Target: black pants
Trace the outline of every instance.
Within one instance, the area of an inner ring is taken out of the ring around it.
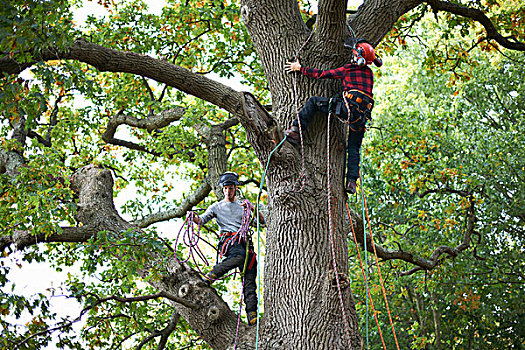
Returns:
[[[359,176],[360,150],[365,131],[364,126],[366,120],[363,114],[355,109],[351,108],[351,114],[350,121],[361,120],[351,125],[349,132],[347,144],[346,175],[346,180],[356,180]],[[302,130],[305,131],[313,119],[315,114],[319,112],[325,114],[329,114],[329,103],[330,99],[325,97],[313,96],[308,99],[305,105],[299,113],[299,118]],[[346,120],[348,117],[348,111],[345,104],[341,98],[332,101],[332,111],[340,117]],[[297,118],[292,124],[298,126]]]
[[[246,263],[246,268],[244,276],[243,291],[246,308],[246,313],[257,310],[257,297],[256,288],[257,266],[257,262],[255,253],[251,249],[248,253],[248,259]],[[227,249],[224,259],[213,267],[212,271],[218,279],[234,269],[238,267],[242,273],[244,268],[246,259],[246,249],[245,244],[235,243]],[[219,246],[220,251],[221,246]]]

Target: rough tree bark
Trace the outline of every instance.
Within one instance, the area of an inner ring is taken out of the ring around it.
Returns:
[[[348,275],[347,228],[345,224],[345,196],[343,188],[344,129],[338,121],[318,118],[304,135],[304,170],[300,151],[285,143],[271,160],[267,175],[269,209],[265,266],[264,297],[265,309],[260,336],[259,349],[360,349],[362,344],[353,297],[343,276]],[[272,141],[295,117],[296,102],[300,107],[311,95],[331,96],[340,91],[340,84],[332,81],[317,81],[297,75],[285,75],[283,68],[285,62],[298,56],[302,64],[319,68],[332,68],[344,64],[349,54],[342,45],[348,33],[345,16],[346,0],[320,0],[318,22],[312,36],[303,22],[296,0],[242,0],[241,15],[261,60],[272,96],[272,113],[271,117],[251,94],[240,92],[164,61],[138,54],[119,52],[79,39],[65,52],[42,53],[41,59],[73,59],[88,63],[102,71],[126,72],[151,78],[203,99],[230,112],[245,128],[248,138],[262,164],[266,164],[270,152],[276,144]],[[150,282],[172,302],[177,313],[216,350],[232,348],[237,318],[215,291],[202,283],[197,273],[172,257],[164,263],[166,268],[162,279]],[[77,219],[85,225],[64,231],[61,241],[84,241],[100,230],[107,230],[117,234],[123,230],[140,229],[158,221],[180,216],[211,191],[217,175],[226,169],[224,164],[211,166],[210,179],[180,208],[129,224],[119,216],[112,203],[112,179],[109,171],[92,166],[80,169],[72,178],[72,186],[79,196]],[[377,44],[401,15],[423,2],[414,0],[371,0],[364,3],[350,22],[357,34]],[[22,162],[17,153],[1,153],[0,158],[0,171],[12,174]],[[242,324],[237,349],[254,349],[255,329]],[[0,61],[0,72],[17,73],[31,64],[19,64],[4,56]],[[2,238],[0,249],[14,242],[20,248],[35,241],[25,241],[27,233],[22,232],[16,237]],[[209,130],[208,144],[223,147],[219,129]],[[341,294],[348,327],[343,317],[333,262],[333,252],[340,277]],[[444,2],[432,1],[430,5],[437,10],[447,8]],[[152,252],[151,265],[161,261],[161,256]],[[59,241],[61,237],[50,235],[46,240]],[[107,139],[112,141],[114,132],[108,129]],[[333,219],[333,233],[329,228],[329,216]],[[140,275],[147,276],[149,270],[147,265]],[[327,140],[328,124],[331,130],[329,144]],[[305,183],[303,187],[300,175],[303,170]],[[332,172],[326,173],[328,161]],[[222,158],[221,150],[214,157]],[[333,212],[328,212],[328,200]],[[121,121],[115,120],[112,129]]]

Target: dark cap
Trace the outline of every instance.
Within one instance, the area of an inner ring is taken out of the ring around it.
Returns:
[[[218,185],[223,186],[232,185],[236,185],[236,186],[240,184],[239,180],[239,176],[237,173],[233,172],[226,172],[220,176]]]

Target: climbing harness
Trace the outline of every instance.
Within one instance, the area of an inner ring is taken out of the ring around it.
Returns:
[[[244,206],[242,220],[240,228],[235,232],[226,232],[221,235],[221,241],[219,242],[220,250],[220,255],[222,256],[226,255],[227,252],[230,247],[237,243],[240,244],[244,243],[247,244],[249,238],[253,232],[249,226],[250,224],[250,219],[252,214],[253,206],[246,198],[243,202]]]
[[[374,102],[373,98],[361,91],[357,90],[348,90],[350,91],[345,91],[341,94],[338,94],[332,97],[329,102],[329,111],[341,122],[347,125],[350,130],[355,132],[360,130],[362,127],[366,131],[367,124],[371,123],[371,113]],[[339,108],[340,103],[344,103],[347,110],[347,116],[345,119],[338,114],[342,112],[340,106]],[[352,111],[356,110],[357,118]],[[343,102],[339,102],[341,98]]]
[[[353,131],[357,131],[361,127],[366,128],[366,124],[371,121],[371,113],[374,103],[374,99],[370,96],[362,91],[356,90],[351,90],[343,92],[343,99],[345,104],[347,108],[348,114],[347,122],[349,127]],[[357,117],[350,121],[350,115],[354,116],[353,110],[357,110],[359,112]]]

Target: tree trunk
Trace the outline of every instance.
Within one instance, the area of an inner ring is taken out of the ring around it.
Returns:
[[[264,301],[264,314],[260,349],[360,349],[362,340],[359,333],[357,316],[351,291],[348,286],[348,255],[346,241],[346,233],[343,229],[345,196],[343,186],[344,146],[344,127],[338,120],[332,119],[330,123],[330,144],[327,148],[327,120],[325,115],[318,115],[303,135],[304,143],[305,177],[301,178],[302,158],[300,149],[293,148],[286,142],[279,151],[280,155],[271,161],[267,177],[269,192],[268,207],[270,215],[267,231],[267,242],[265,262]],[[307,98],[314,95],[329,96],[339,92],[339,81],[316,81],[299,75],[285,75],[283,68],[286,61],[293,60],[298,52],[302,64],[320,68],[332,68],[344,64],[344,58],[342,40],[310,35],[299,14],[296,1],[271,2],[243,1],[241,14],[263,63],[272,97],[272,116],[284,127],[288,126],[296,115],[295,104],[302,106]],[[345,28],[343,16],[334,32],[342,39]],[[340,49],[327,57],[326,52],[327,44],[335,47],[338,42]],[[327,176],[328,149],[329,153],[330,177]],[[294,92],[295,78],[299,87],[296,96]],[[331,215],[328,210],[328,198],[330,198]],[[338,276],[334,275],[334,259]],[[287,28],[287,32],[281,33],[283,26]]]

